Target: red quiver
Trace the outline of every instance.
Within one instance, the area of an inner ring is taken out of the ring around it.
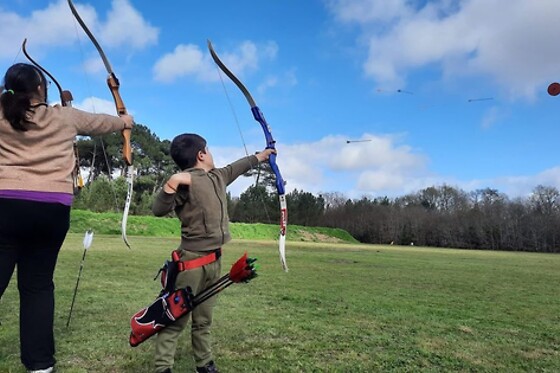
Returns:
[[[193,309],[193,294],[189,286],[185,289],[179,289],[171,293],[167,293],[159,297],[149,306],[137,312],[131,319],[131,332],[129,342],[132,347],[137,346],[165,327],[173,323],[174,321],[187,314]]]
[[[173,290],[177,273],[183,270],[194,268],[210,263],[218,259],[221,254],[219,249],[203,257],[187,262],[181,262],[177,252],[172,253],[172,261],[166,261],[164,265],[160,270],[163,290],[159,297],[149,306],[137,312],[131,319],[131,332],[129,340],[131,346],[135,347],[178,319],[188,314],[198,305],[204,302],[234,283],[247,282],[257,276],[255,265],[256,258],[248,258],[246,253],[233,264],[228,274],[224,275],[211,285],[194,296],[190,287]]]

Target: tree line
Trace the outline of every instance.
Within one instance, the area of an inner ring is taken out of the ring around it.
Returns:
[[[364,243],[409,245],[517,251],[560,252],[560,193],[555,187],[538,185],[528,197],[512,199],[495,189],[487,188],[468,192],[449,185],[429,187],[414,193],[394,198],[383,197],[350,199],[335,191],[317,195],[301,190],[294,190],[287,194],[289,224],[342,228]],[[120,154],[121,139],[118,135],[112,134],[104,137],[78,140],[79,160],[82,169],[88,170],[86,186],[75,199],[74,208],[96,211],[122,211],[126,195],[126,181],[118,171],[124,169]],[[169,141],[161,140],[144,125],[136,125],[132,138],[136,173],[131,215],[151,215],[151,205],[160,187],[176,169],[169,155]],[[267,164],[261,164],[259,169],[252,170],[244,176],[255,178],[255,183],[237,197],[228,196],[228,207],[231,222],[278,224],[280,217],[278,198],[274,185],[274,176]]]
[[[364,198],[357,200],[346,200],[338,194],[327,195],[327,203],[321,224],[345,229],[362,242],[408,245],[412,244],[425,246],[516,251],[560,252],[560,226],[559,191],[554,187],[536,186],[529,197],[512,199],[495,189],[488,188],[476,190],[468,193],[458,188],[445,185],[423,189],[418,192],[394,199],[382,198]]]

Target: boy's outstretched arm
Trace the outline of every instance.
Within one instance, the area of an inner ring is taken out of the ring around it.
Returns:
[[[212,170],[215,172],[223,175],[223,176],[226,181],[226,185],[229,185],[241,175],[248,171],[250,169],[256,167],[260,163],[269,159],[271,153],[276,153],[276,149],[266,149],[258,153],[241,158],[225,167]]]

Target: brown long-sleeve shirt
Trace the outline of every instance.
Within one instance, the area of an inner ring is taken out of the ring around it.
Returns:
[[[40,105],[36,107],[29,113],[31,123],[27,125],[28,131],[18,131],[13,129],[0,110],[0,190],[19,190],[49,192],[73,193],[72,171],[75,164],[75,156],[73,150],[73,141],[77,135],[99,135],[124,130],[125,122],[118,117],[105,114],[93,114],[69,107]]]
[[[252,155],[240,159],[223,168],[216,168],[207,172],[201,169],[194,168],[185,170],[191,174],[191,186],[179,186],[177,193],[169,194],[161,189],[152,207],[153,213],[157,216],[162,216],[174,210],[181,222],[181,249],[192,251],[205,251],[217,249],[230,240],[229,223],[226,195],[226,187],[242,174],[258,164],[257,156]]]

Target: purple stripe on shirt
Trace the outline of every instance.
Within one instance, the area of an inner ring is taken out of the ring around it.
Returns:
[[[71,206],[73,201],[73,195],[68,193],[52,192],[31,191],[21,190],[0,190],[0,198],[5,198],[26,200],[33,201],[49,203],[59,203],[67,206]]]

